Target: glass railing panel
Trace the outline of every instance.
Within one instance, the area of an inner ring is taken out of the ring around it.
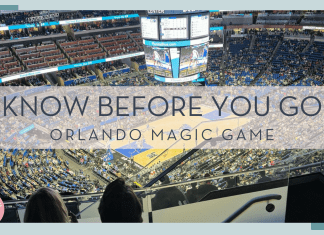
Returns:
[[[323,156],[318,154],[314,154],[310,159],[310,173],[318,173],[322,172],[323,162],[322,164],[323,160]]]
[[[154,211],[186,205],[203,201],[210,200],[222,191],[238,188],[281,180],[281,184],[288,187],[289,171],[289,165],[283,165],[285,166],[280,166],[234,173],[219,173],[218,175],[197,179],[193,179],[188,181],[168,184],[163,182],[158,185],[151,188],[151,194],[152,211]],[[167,182],[169,182],[166,178]]]
[[[193,153],[189,158],[184,160],[150,188],[146,189],[140,188],[135,190],[143,206],[143,216],[147,216],[146,212],[188,205],[202,201],[211,200],[205,197],[212,192],[217,193],[222,191],[262,184],[277,181],[287,182],[288,187],[288,178],[316,173],[324,171],[323,155],[323,151],[319,150],[211,150],[201,149]],[[100,222],[98,210],[100,194],[90,195],[70,196],[67,202],[71,211],[76,214],[79,214],[79,222]],[[137,178],[133,179],[145,185],[168,168],[165,164],[161,170],[158,166],[149,169],[155,171],[155,176],[149,171]],[[13,204],[18,208],[19,216],[22,222],[26,202],[21,201]],[[185,151],[170,162],[171,165],[186,155]],[[78,202],[74,203],[76,197]],[[65,195],[63,199],[67,199]]]
[[[72,201],[74,200],[67,202],[72,204],[71,205],[71,211],[75,206],[79,207],[76,209],[80,212],[74,213],[77,217],[79,223],[81,223],[100,222],[100,218],[98,209],[100,201],[101,196],[97,196],[93,197],[88,197],[78,198],[78,202]],[[69,205],[66,202],[67,206]]]
[[[295,177],[310,174],[323,172],[323,165],[324,161],[323,156],[323,150],[299,150],[295,155],[293,159],[290,163],[291,164],[290,173],[290,177]]]
[[[284,166],[289,164],[286,155],[291,154],[290,152],[283,150],[284,151],[276,150],[253,150],[231,149],[212,150],[208,149],[200,149],[186,159],[181,162],[173,169],[167,173],[167,180],[171,183],[175,183],[184,182],[190,180],[200,179],[222,175],[224,174],[245,172],[277,166]],[[226,183],[219,179],[215,184],[220,188],[230,188],[234,185],[246,185],[247,181],[251,184],[253,184],[259,180],[253,175],[244,175],[244,177],[228,178],[224,176]],[[158,186],[162,184],[163,178],[161,180],[155,183],[154,186]]]

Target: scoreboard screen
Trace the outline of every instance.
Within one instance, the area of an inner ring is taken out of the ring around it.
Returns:
[[[159,40],[158,29],[158,17],[150,16],[152,17],[141,17],[141,24],[142,38],[147,39]]]
[[[181,48],[180,65],[180,71],[179,76],[180,78],[206,71],[207,67],[208,53],[208,44],[206,43],[202,43],[204,44],[194,45],[190,46]]]
[[[209,14],[197,14],[199,15],[195,15],[191,16],[190,27],[191,31],[190,29],[191,34],[190,37],[192,39],[207,36],[209,35]]]
[[[148,15],[141,17],[141,23],[143,43],[147,72],[154,75],[155,80],[162,82],[185,82],[195,80],[204,76],[204,72],[207,68],[209,42],[210,40],[210,27],[209,29],[210,13],[208,10],[149,10]],[[214,27],[216,32],[215,40],[222,36],[222,32],[218,32],[218,27]]]
[[[188,39],[188,17],[186,16],[178,16],[166,17],[162,16],[164,17],[160,17],[160,39],[163,40],[179,40],[184,39],[182,40]]]
[[[148,46],[144,45],[145,58],[148,72],[154,74],[166,77],[172,77],[172,70],[171,65],[170,50],[169,48],[157,47]]]

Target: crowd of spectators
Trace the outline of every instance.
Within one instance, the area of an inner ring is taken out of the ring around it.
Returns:
[[[28,18],[38,16],[40,11],[15,11],[11,13],[4,13],[0,14],[0,21],[2,24],[9,25],[26,24],[24,23],[28,22]]]
[[[43,36],[56,35],[65,33],[65,28],[61,25],[39,26],[40,23],[47,23],[51,21],[57,21],[77,19],[91,18],[101,16],[107,16],[123,14],[126,12],[131,12],[128,14],[135,14],[137,11],[92,11],[87,11],[21,11],[17,11],[6,13],[0,13],[0,23],[6,26],[15,25],[19,24],[24,25],[28,23],[31,24],[35,24],[36,27],[20,28],[16,29],[12,29],[8,31],[0,31],[0,40],[18,39]],[[71,27],[74,32],[79,31],[97,29],[103,29],[108,28],[130,26],[135,25],[139,25],[139,18],[131,18],[129,19],[119,19],[91,22],[71,24],[66,27]]]
[[[294,31],[251,30],[241,35],[229,35],[226,42],[227,47],[223,49],[210,49],[208,67],[206,75],[210,77],[209,82],[224,80],[225,85],[305,85],[309,86],[323,85],[324,69],[323,65],[324,53],[324,44],[306,32]],[[322,153],[319,149],[303,160],[303,154],[308,154],[307,150],[235,149],[204,150],[198,151],[163,178],[157,185],[184,182],[188,184],[175,188],[175,192],[165,193],[158,191],[153,201],[153,209],[164,209],[162,200],[169,200],[174,194],[176,199],[168,206],[197,202],[210,191],[227,189],[233,187],[248,185],[284,178],[284,174],[272,170],[251,174],[246,173],[247,171],[282,165],[283,169],[288,161],[298,166],[319,161]],[[89,37],[59,41],[43,41],[36,44],[24,44],[0,49],[0,75],[3,76],[23,71],[99,59],[143,50],[142,38],[139,32],[117,32]],[[101,191],[101,186],[82,173],[71,168],[69,162],[50,150],[15,150],[0,150],[0,169],[1,183],[0,194],[2,198],[17,199],[27,198],[39,188],[48,187],[63,192],[69,192],[77,194]],[[182,153],[167,161],[157,161],[149,167],[140,166],[131,159],[124,157],[109,159],[115,153],[97,150],[93,152],[87,150],[67,149],[63,151],[66,158],[85,168],[89,169],[101,179],[112,185],[121,177],[131,182],[135,181],[144,186],[182,157],[186,152]],[[29,109],[24,116],[39,126],[49,129],[58,124],[61,130],[72,127],[78,130],[93,125],[100,130],[110,127],[129,129],[142,125],[145,121],[142,116],[135,116],[130,119],[112,120],[108,117],[96,117],[96,115],[80,117],[72,116],[71,121],[61,118],[69,111],[63,109],[59,115],[51,117],[40,115],[35,118]],[[120,60],[96,65],[103,75],[104,85],[117,86],[166,86],[172,96],[172,86],[189,86],[191,82],[172,84],[165,83],[155,80],[153,75],[144,71],[136,73]],[[0,127],[4,142],[17,142],[23,138],[31,143],[37,143],[36,135],[15,133],[9,127],[17,124],[20,130],[26,128],[29,124],[24,122],[16,123],[11,120],[7,124]],[[66,81],[79,80],[72,85],[87,83],[86,77],[99,76],[89,67],[81,67],[57,72],[56,76]],[[48,84],[43,76],[32,76],[27,78],[4,83],[2,85],[27,85],[40,86]],[[297,21],[298,14],[272,13],[263,16],[270,20],[289,21]],[[104,11],[82,11],[67,14],[70,18],[103,16],[109,13]],[[264,123],[247,124],[242,128],[251,129],[260,129],[262,125],[274,122],[277,116],[273,114],[267,117]],[[145,57],[141,56],[131,59],[140,66],[145,65]],[[57,102],[48,102],[45,109],[53,111],[57,108]],[[17,23],[24,16],[13,14],[11,23]],[[291,127],[277,124],[276,128],[284,133]],[[241,176],[235,178],[226,176],[226,174],[242,172]],[[207,178],[205,182],[191,184],[190,180]],[[215,180],[208,180],[209,176],[225,176]],[[133,89],[128,89],[123,95],[134,94]],[[101,28],[96,23],[91,23],[90,28]],[[24,37],[26,32],[17,32],[17,37]],[[88,25],[80,25],[79,30],[87,29]],[[68,96],[71,100],[76,94],[72,92]],[[306,171],[297,171],[295,175],[307,173]],[[113,11],[110,15],[126,13]],[[156,94],[152,93],[145,94],[148,98]],[[163,107],[157,107],[157,113],[162,111]],[[317,122],[311,129],[322,125]],[[95,89],[92,94],[77,94],[79,95],[95,95]],[[298,123],[298,116],[291,123]],[[244,147],[244,143],[238,143],[238,147]],[[94,113],[98,111],[89,104]],[[80,122],[76,124],[73,118],[77,118]],[[111,27],[119,26],[117,21]],[[152,122],[160,117],[152,117]],[[139,106],[148,106],[144,102]],[[125,186],[120,181],[119,186]],[[110,190],[109,185],[106,190]]]
[[[322,41],[311,35],[308,32],[276,30],[278,31],[266,30],[260,31],[250,30],[247,34],[235,35],[228,38],[228,50],[213,49],[209,51],[208,72],[208,80],[213,83],[217,81],[223,80],[226,85],[299,85],[322,85],[323,71],[323,67],[324,45]],[[224,79],[219,73],[224,72]],[[221,68],[222,62],[224,66]]]
[[[227,150],[229,149],[210,150],[206,148],[198,151],[180,164],[156,185],[173,183],[186,182],[183,186],[173,188],[170,192],[156,191],[152,201],[154,211],[172,206],[179,206],[179,201],[183,204],[197,202],[209,192],[276,180],[288,177],[280,170],[265,169],[265,171],[251,174],[247,171],[277,166],[282,166],[282,170],[286,170],[286,163],[292,163],[298,166],[321,161],[322,150],[298,150],[292,149],[288,150],[238,149]],[[82,193],[96,191],[97,187],[90,183],[88,178],[82,178],[82,173],[75,176],[75,172],[69,166],[69,162],[51,151],[31,151],[10,150],[3,152],[2,172],[2,180],[4,184],[2,194],[11,197],[24,198],[40,186],[48,186],[64,192]],[[130,159],[118,157],[112,152],[101,150],[90,153],[90,151],[69,149],[65,151],[67,157],[74,161],[82,167],[89,168],[96,174],[107,182],[111,182],[122,176],[130,182],[136,182],[141,185],[145,185],[186,154],[186,151],[166,161],[155,160],[153,165],[143,168]],[[141,125],[141,117],[135,118],[130,124],[126,119],[115,123],[117,128],[135,128],[131,125]],[[41,116],[36,123],[45,127],[55,121]],[[262,124],[265,125],[272,122],[277,118],[276,114],[269,116]],[[261,129],[260,122],[255,125],[247,124],[243,128]],[[308,170],[294,171],[294,175],[308,174]],[[278,129],[284,133],[284,129],[290,129],[291,127],[276,125]],[[227,173],[243,173],[236,177],[226,177]],[[200,183],[190,183],[191,180],[207,178]],[[88,117],[83,117],[85,127],[94,123],[86,121]],[[28,180],[36,170],[35,177],[39,181]],[[211,176],[222,176],[214,180],[207,180]],[[55,108],[54,104],[49,104],[45,109]],[[106,119],[96,120],[97,125]],[[24,174],[20,172],[26,172],[27,176],[22,180]],[[238,143],[237,148],[245,147]],[[69,93],[71,98],[76,94]],[[65,121],[60,128],[64,129]],[[298,121],[293,119],[292,125]],[[83,126],[75,126],[77,130]],[[73,122],[66,125],[72,126]],[[106,158],[112,155],[112,159]],[[71,176],[74,180],[68,180]],[[36,169],[31,167],[37,165]],[[307,158],[302,158],[307,154]]]
[[[40,188],[45,187],[51,188],[57,190],[62,193],[69,193],[80,194],[92,192],[95,192],[98,185],[91,181],[88,175],[83,175],[82,172],[76,172],[69,167],[69,162],[56,155],[55,151],[49,149],[45,150],[21,150],[16,149],[12,150],[1,150],[0,167],[0,174],[1,184],[0,195],[3,200],[18,199],[25,199],[30,197],[33,192]]]
[[[214,51],[210,50],[208,66],[208,73],[209,81],[214,82],[222,79],[226,85],[279,85],[293,84],[298,85],[320,85],[323,67],[321,66],[322,52],[322,42],[303,39],[303,42],[293,37],[314,37],[306,31],[294,30],[244,30],[248,32],[240,35],[227,35],[228,52],[224,53],[220,50]],[[135,52],[143,50],[142,38],[139,31],[127,32],[120,31],[115,33],[101,34],[94,37],[83,37],[75,39],[52,41],[53,45],[58,47],[47,52],[45,59],[43,53],[39,53],[38,47],[43,45],[20,45],[8,50],[9,56],[13,56],[10,65],[3,65],[0,72],[3,76],[25,70],[36,69],[52,66],[63,65],[67,63],[77,63]],[[163,85],[163,83],[156,80],[149,75],[145,77],[130,77],[125,80],[109,81],[108,85]],[[74,11],[61,13],[67,15],[71,13],[71,18],[80,17],[87,17],[119,14],[126,12],[113,11],[109,12],[103,11]],[[264,17],[296,17],[302,12],[273,11],[259,14],[260,19]],[[115,66],[106,64],[98,65],[104,73],[111,72]],[[72,72],[60,72],[64,81],[75,79]],[[52,29],[62,33],[62,29],[53,29],[45,26],[44,30],[46,34],[50,34]],[[297,52],[290,49],[297,44],[302,44],[303,48]],[[36,28],[32,28],[19,33],[38,32]],[[108,78],[119,75],[119,72],[112,74],[106,74]],[[88,81],[81,80],[73,85],[88,83]],[[17,57],[11,55],[12,51],[16,51]],[[137,64],[144,65],[144,59]],[[33,81],[34,84],[42,84],[42,80],[38,83]],[[236,15],[232,14],[226,14],[227,17]],[[321,12],[312,13],[318,16]],[[220,70],[221,63],[225,64]],[[13,86],[17,82],[11,82]]]

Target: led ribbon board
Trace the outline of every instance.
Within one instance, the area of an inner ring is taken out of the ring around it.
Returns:
[[[40,27],[58,25],[77,24],[79,23],[92,22],[108,20],[113,20],[131,18],[137,18],[140,16],[137,14],[129,14],[127,15],[122,15],[108,16],[89,18],[77,19],[71,20],[55,21],[49,22],[37,23],[14,25],[4,26],[0,27],[0,31],[14,30],[18,29],[29,28]]]

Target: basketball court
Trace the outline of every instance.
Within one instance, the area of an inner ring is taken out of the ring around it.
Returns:
[[[206,139],[218,136],[220,136],[225,129],[234,129],[247,123],[249,120],[245,118],[237,118],[233,119],[234,115],[222,112],[222,116],[218,116],[218,111],[206,106],[202,105],[200,107],[200,112],[203,116],[189,116],[189,109],[183,111],[186,116],[182,116],[179,112],[174,116],[171,115],[149,123],[149,125],[146,124],[136,128],[141,131],[142,136],[138,141],[134,141],[127,137],[123,140],[115,140],[110,143],[111,148],[128,158],[132,158],[134,161],[142,166],[151,166],[157,163],[170,159],[186,150],[194,148],[197,145],[204,141],[202,134],[203,130],[210,129],[211,131],[205,131],[204,136]],[[181,131],[188,128],[188,130],[183,131],[183,138],[180,137]],[[152,137],[152,131],[153,129],[157,136]],[[183,140],[188,139],[191,134],[191,140]],[[158,156],[163,152],[162,156]]]

